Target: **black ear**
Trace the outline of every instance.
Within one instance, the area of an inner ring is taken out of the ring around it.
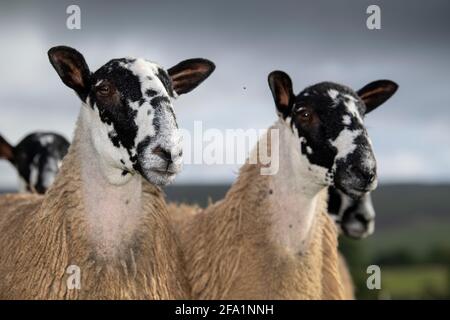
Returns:
[[[167,70],[172,82],[173,90],[178,94],[184,94],[189,92],[195,88],[208,77],[215,69],[215,64],[211,61],[204,59],[198,58],[196,59],[191,59],[183,61],[179,63],[171,68]]]
[[[0,159],[5,159],[11,162],[12,164],[14,161],[14,147],[12,147],[1,135],[0,138]]]
[[[292,82],[288,74],[282,71],[274,71],[269,74],[268,79],[269,86],[271,90],[278,112],[284,116],[288,116],[292,110],[293,105],[295,97],[293,91]]]
[[[85,102],[90,89],[90,72],[83,55],[74,49],[66,46],[59,46],[51,48],[48,52],[48,55],[50,62],[60,77],[64,84],[76,91],[80,98]]]
[[[370,112],[382,104],[390,98],[397,90],[398,86],[395,82],[388,80],[379,80],[370,83],[365,86],[357,92],[358,96],[362,99],[366,106],[366,110],[365,114]]]

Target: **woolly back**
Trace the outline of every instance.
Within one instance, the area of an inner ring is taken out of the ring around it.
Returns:
[[[9,218],[0,227],[5,233],[0,236],[1,246],[7,239],[12,240],[7,250],[0,249],[0,271],[6,276],[4,281],[0,281],[0,298],[19,299],[184,299],[189,298],[189,290],[182,267],[181,252],[176,238],[168,221],[168,215],[163,195],[160,189],[146,182],[142,185],[142,209],[145,213],[140,225],[129,242],[123,244],[115,257],[108,259],[98,256],[92,245],[92,239],[87,233],[87,223],[83,213],[85,209],[82,193],[83,185],[81,180],[79,126],[72,144],[55,181],[44,197],[31,196],[4,203],[12,208],[6,214]],[[73,272],[80,271],[80,287],[73,287],[74,281]]]
[[[311,232],[311,240],[307,249],[302,254],[294,255],[271,241],[270,236],[272,199],[278,196],[277,190],[273,188],[271,176],[260,175],[261,164],[246,164],[240,170],[239,176],[226,195],[224,199],[213,204],[204,210],[187,206],[171,206],[171,213],[176,213],[177,218],[175,223],[178,227],[185,256],[185,261],[194,299],[339,299],[341,295],[340,279],[337,270],[337,232],[335,226],[326,213],[326,190],[320,193],[319,200],[315,214],[316,220]],[[184,214],[184,219],[179,218]],[[270,143],[268,149],[270,153]]]

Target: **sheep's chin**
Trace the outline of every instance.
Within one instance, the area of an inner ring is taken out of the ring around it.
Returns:
[[[148,182],[157,186],[162,187],[172,183],[175,178],[176,174],[175,172],[165,172],[153,170],[146,170],[141,173],[141,174]]]

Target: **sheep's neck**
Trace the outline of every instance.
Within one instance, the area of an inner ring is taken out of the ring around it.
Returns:
[[[125,183],[120,185],[111,184],[108,179],[104,175],[105,170],[100,170],[100,166],[104,165],[94,149],[89,136],[89,131],[81,119],[77,136],[77,143],[79,158],[81,165],[81,179],[82,183],[81,190],[83,197],[85,218],[87,223],[87,235],[93,244],[98,255],[104,258],[114,257],[127,243],[133,242],[133,237],[143,217],[142,202],[142,183],[141,178],[138,174],[132,177]],[[121,172],[112,172],[119,169],[109,168],[106,171],[116,174],[121,174]]]
[[[316,213],[319,200],[319,193],[324,187],[317,184],[309,171],[304,158],[299,154],[300,143],[294,133],[283,123],[279,121],[270,130],[277,129],[279,135],[279,139],[270,139],[272,153],[279,151],[279,164],[277,174],[267,176],[266,182],[271,191],[268,201],[268,213],[271,239],[278,245],[294,253],[301,253],[308,247],[315,221],[317,217]],[[259,143],[266,143],[263,138]]]

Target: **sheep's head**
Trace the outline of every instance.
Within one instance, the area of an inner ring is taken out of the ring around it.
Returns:
[[[370,235],[374,232],[375,224],[375,212],[369,192],[362,197],[357,199],[353,199],[334,187],[328,187],[328,212],[335,221],[338,227],[343,234],[354,239],[361,239]]]
[[[293,92],[291,79],[285,72],[275,71],[269,75],[269,84],[277,107],[278,115],[291,130],[298,140],[298,148],[304,166],[310,174],[313,183],[325,186],[334,185],[348,195],[357,198],[374,189],[377,183],[376,168],[376,163],[369,137],[363,122],[364,115],[368,113],[389,99],[397,89],[397,85],[393,81],[383,80],[373,82],[356,92],[345,86],[329,82],[324,82],[308,87],[296,96]]]
[[[166,71],[158,64],[139,58],[112,59],[95,72],[91,73],[82,55],[74,49],[60,45],[49,50],[50,61],[65,84],[75,90],[87,109],[91,139],[97,152],[107,166],[120,169],[124,178],[131,174],[139,173],[150,182],[161,186],[171,182],[182,166],[182,143],[171,101],[176,95],[187,93],[196,87],[212,73],[215,67],[213,63],[204,59],[193,59],[184,61]]]
[[[59,170],[59,166],[69,147],[69,142],[62,136],[58,134],[50,132],[35,132],[28,135],[18,143],[15,147],[11,146],[7,141],[0,136],[0,158],[4,158],[8,160],[13,164],[17,171],[21,182],[21,192],[37,192],[43,195],[53,182]]]

